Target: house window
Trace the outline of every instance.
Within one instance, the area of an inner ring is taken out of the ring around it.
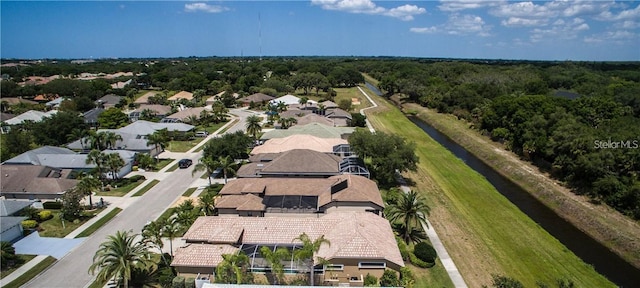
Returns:
[[[343,271],[344,269],[344,265],[342,264],[329,264],[325,266],[325,270],[328,271]]]
[[[386,263],[384,262],[359,262],[358,267],[361,269],[382,269],[386,268]]]

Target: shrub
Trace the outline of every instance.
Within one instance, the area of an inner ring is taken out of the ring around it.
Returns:
[[[415,278],[411,270],[407,267],[401,267],[400,272],[400,282],[401,286],[405,287],[406,288],[412,288],[415,283]]]
[[[380,279],[380,285],[384,287],[391,287],[398,286],[399,284],[398,278],[396,272],[392,270],[385,270],[383,274]]]
[[[185,279],[185,288],[196,288],[195,282],[195,278],[190,278],[192,277]]]
[[[62,202],[53,201],[49,201],[47,202],[43,202],[43,208],[46,209],[58,210],[62,208]]]
[[[421,242],[414,246],[414,253],[417,258],[425,262],[430,263],[434,263],[436,258],[437,258],[437,254],[435,250],[432,246],[425,242]]]
[[[129,181],[131,182],[137,182],[141,180],[146,180],[146,179],[144,175],[135,175],[133,176],[127,179],[131,180]]]
[[[171,288],[185,288],[185,278],[182,276],[177,276],[173,279]]]
[[[21,222],[23,228],[27,229],[31,229],[35,228],[38,224],[37,221],[33,220],[25,220]]]
[[[377,277],[374,276],[368,273],[367,274],[364,279],[364,286],[374,286],[378,285],[378,281]]]
[[[43,210],[38,213],[38,217],[41,222],[44,221],[48,220],[54,217],[51,211],[49,210]]]
[[[522,283],[516,279],[500,275],[498,275],[492,274],[492,287],[499,288],[522,288],[524,287]]]
[[[435,262],[427,262],[423,261],[417,257],[416,256],[414,253],[410,253],[409,251],[409,259],[412,264],[418,267],[423,268],[430,268],[434,266],[435,264]]]
[[[403,260],[410,260],[410,254],[411,254],[406,244],[400,237],[396,236],[395,238],[396,238],[397,245],[402,256]]]

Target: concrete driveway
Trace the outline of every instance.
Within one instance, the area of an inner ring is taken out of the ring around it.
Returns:
[[[62,238],[40,237],[39,233],[35,232],[20,240],[13,245],[17,254],[40,255],[48,255],[57,259],[61,258],[83,242],[87,238],[76,238],[72,239]]]

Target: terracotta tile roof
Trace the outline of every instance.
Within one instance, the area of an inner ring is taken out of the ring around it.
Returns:
[[[234,254],[238,252],[239,248],[229,245],[194,244],[187,244],[189,245],[177,249],[175,256],[170,266],[208,267],[216,267],[223,260],[222,255],[225,254]]]
[[[372,213],[364,212],[335,212],[319,218],[263,217],[221,217],[213,216],[199,217],[194,224],[183,237],[187,242],[202,242],[202,235],[207,235],[207,242],[214,244],[229,242],[229,237],[224,233],[226,229],[230,231],[243,231],[242,238],[235,238],[245,244],[301,244],[295,238],[305,232],[313,240],[323,235],[331,244],[323,244],[318,252],[318,256],[330,260],[336,258],[383,259],[400,266],[405,266],[399,251],[389,222],[385,219]]]
[[[185,91],[181,91],[176,94],[168,98],[169,101],[175,101],[181,99],[191,100],[195,97],[193,97],[193,93]]]
[[[166,115],[170,113],[171,111],[171,107],[166,105],[150,104],[142,104],[135,110],[132,112],[141,112],[145,110],[146,109],[153,111],[158,115]]]
[[[259,103],[272,100],[276,98],[262,93],[256,93],[239,99],[237,100],[240,101],[244,103],[251,103],[249,102]]]
[[[313,123],[317,123],[333,127],[336,126],[334,121],[328,118],[315,114],[309,114],[302,117],[296,117],[297,121],[296,127],[298,125],[305,125]]]
[[[138,98],[133,102],[136,104],[144,104],[149,103],[149,97],[155,96],[155,95],[159,93],[155,91],[149,91]]]
[[[239,177],[254,177],[262,175],[289,175],[293,174],[302,175],[324,175],[329,176],[339,174],[339,169],[340,157],[333,155],[306,149],[296,149],[280,153],[269,162],[254,162],[243,165],[237,172]]]
[[[309,135],[294,135],[283,138],[277,138],[268,140],[262,145],[255,147],[251,152],[251,154],[267,153],[277,153],[297,149],[307,149],[325,153],[332,153],[334,146],[342,144],[348,144],[348,140],[333,138],[320,138]]]
[[[264,211],[266,207],[262,202],[263,199],[261,197],[250,194],[245,194],[241,195],[226,195],[218,199],[215,204],[216,208],[227,209],[235,209],[239,211]]]

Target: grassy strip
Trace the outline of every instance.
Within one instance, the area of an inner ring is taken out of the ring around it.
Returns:
[[[181,141],[169,141],[168,145],[167,146],[167,150],[173,152],[179,152],[181,153],[186,152],[198,144],[203,139],[193,139],[195,140]]]
[[[75,237],[76,238],[86,237],[89,236],[113,218],[119,213],[123,210],[122,209],[117,207],[108,213],[103,217],[99,219],[94,223]]]
[[[151,182],[141,189],[131,196],[136,197],[141,196],[153,187],[158,183],[160,182],[159,180],[155,179],[151,181]]]
[[[525,287],[535,287],[538,281],[549,284],[555,283],[557,279],[565,278],[573,280],[577,287],[614,287],[614,285],[575,255],[540,227],[497,191],[484,177],[473,170],[411,122],[396,108],[378,96],[371,95],[381,107],[366,114],[377,130],[397,134],[416,143],[416,151],[420,160],[417,171],[406,175],[416,183],[414,189],[424,194],[432,208],[431,219],[434,226],[466,281],[472,287],[491,284],[491,274],[500,274],[515,278],[523,282]]]
[[[178,169],[178,163],[175,164],[166,170],[165,172],[170,172],[174,171]]]
[[[210,133],[210,134],[213,133],[219,129],[227,123],[229,121],[223,121],[225,122],[213,123],[212,123],[204,125],[200,125],[196,127],[196,131],[206,131]]]
[[[160,219],[167,219],[175,212],[175,208],[173,207],[167,209],[157,218]]]
[[[468,128],[469,124],[451,115],[441,114],[415,104],[408,104],[404,107],[419,112],[417,116],[427,122],[462,146],[495,170],[521,187],[553,210],[558,214],[637,267],[640,267],[640,225],[610,208],[605,205],[597,205],[591,204],[586,196],[576,196],[569,190],[548,177],[537,174],[538,168],[521,160],[510,152],[506,152],[502,146],[481,135],[476,131]]]
[[[217,134],[223,134],[227,131],[232,127],[236,124],[235,123],[239,121],[237,118],[235,118],[231,121],[232,122]],[[204,148],[204,145],[200,147],[200,148]],[[196,152],[200,150],[202,149],[198,149]]]
[[[189,188],[181,195],[185,197],[190,197],[197,189],[197,187],[192,187],[190,188]]]
[[[15,288],[19,287],[23,285],[35,277],[50,266],[58,260],[48,255],[44,260],[37,264],[32,268],[17,278],[13,281],[9,283],[4,285],[3,287],[8,288]]]
[[[138,186],[144,182],[144,180],[139,180],[139,181],[127,184],[127,185],[116,188],[113,188],[108,191],[101,191],[96,193],[97,196],[108,196],[121,197],[125,195],[130,192]]]
[[[18,258],[16,263],[21,263],[11,268],[0,271],[0,279],[2,279],[7,276],[11,274],[14,271],[31,260],[36,257],[36,255],[32,255],[16,254],[17,258]]]
[[[157,172],[158,171],[162,169],[169,164],[175,160],[176,159],[165,158],[161,158],[155,166]]]

